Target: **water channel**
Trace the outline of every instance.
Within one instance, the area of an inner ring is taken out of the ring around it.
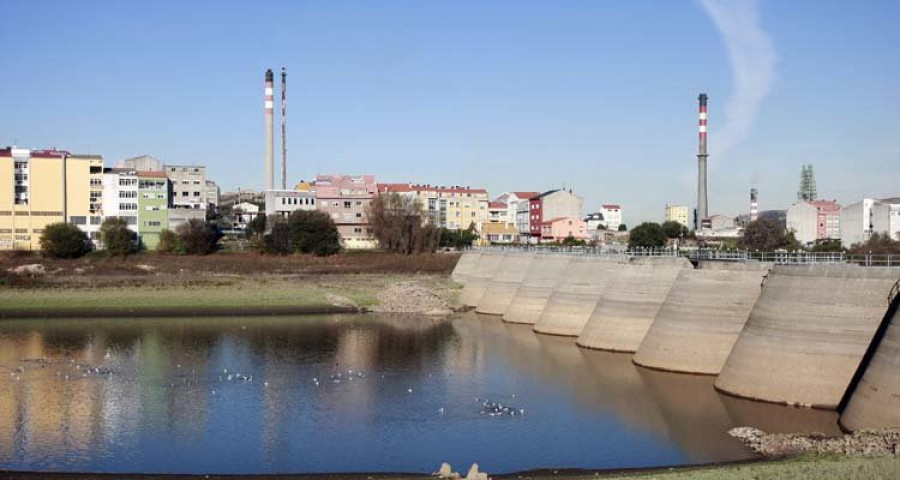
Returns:
[[[817,431],[837,435],[837,413],[764,404],[725,396],[713,390],[713,378],[660,372],[633,366],[630,355],[577,349],[573,339],[535,335],[528,326],[505,325],[498,318],[465,313],[449,320],[368,315],[288,317],[85,320],[21,320],[0,322],[0,469],[84,472],[201,473],[435,472],[442,461],[464,470],[474,461],[491,474],[546,467],[601,468],[642,467],[737,460],[753,456],[725,432],[733,426],[755,426],[767,431]]]

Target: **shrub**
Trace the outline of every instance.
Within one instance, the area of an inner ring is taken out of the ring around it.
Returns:
[[[666,234],[667,238],[673,239],[680,238],[684,238],[688,237],[690,232],[687,227],[676,221],[667,221],[662,224],[662,227]]]
[[[572,235],[567,235],[560,244],[562,246],[584,246],[588,243],[584,240],[577,239]]]
[[[136,233],[128,229],[127,223],[125,219],[117,217],[111,217],[104,220],[101,225],[99,231],[99,239],[102,243],[107,253],[111,256],[126,256],[137,252],[138,246]]]
[[[451,247],[457,249],[461,249],[471,247],[474,242],[478,237],[474,230],[474,224],[470,224],[469,228],[465,230],[451,230],[442,228],[440,234],[440,247]]]
[[[66,223],[55,223],[46,226],[40,240],[41,249],[46,256],[58,258],[77,258],[82,256],[90,250],[88,238],[85,233],[76,226]]]
[[[285,221],[280,221],[274,223],[270,232],[263,237],[263,250],[265,253],[278,254],[289,254],[295,252],[294,240],[289,226]]]
[[[267,219],[265,213],[261,213],[248,222],[246,228],[246,234],[249,236],[262,236],[266,230],[267,224]]]
[[[179,226],[177,230],[180,238],[184,253],[200,255],[205,255],[214,252],[218,241],[221,236],[216,228],[203,220],[196,219],[192,219],[187,222]]]
[[[320,256],[326,256],[334,254],[341,250],[340,237],[336,226],[331,218],[327,213],[316,210],[309,211],[305,210],[297,210],[291,214],[288,220],[288,227],[291,233],[294,251],[301,253],[310,253]]]
[[[165,229],[160,232],[159,244],[157,244],[156,251],[160,253],[183,253],[183,248],[179,236],[171,230]]]
[[[872,233],[870,238],[866,242],[854,244],[850,250],[851,254],[900,254],[900,240],[893,240],[888,233]]]
[[[781,249],[792,250],[797,250],[800,248],[799,243],[794,236],[792,232],[788,232],[776,221],[763,218],[751,222],[745,227],[741,238],[739,244],[741,248],[763,251],[772,251]]]
[[[650,222],[645,222],[631,230],[629,238],[629,248],[659,248],[665,246],[667,241],[667,236],[662,226],[656,223]]]

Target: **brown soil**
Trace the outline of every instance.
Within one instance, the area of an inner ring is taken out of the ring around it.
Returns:
[[[318,257],[310,255],[295,255],[279,256],[254,253],[234,253],[222,252],[206,256],[168,255],[146,253],[123,258],[108,258],[103,253],[91,254],[80,259],[70,260],[45,258],[35,253],[0,253],[0,285],[27,286],[35,283],[52,282],[52,277],[69,277],[74,276],[132,278],[164,274],[184,276],[285,274],[400,274],[421,273],[447,275],[451,273],[459,257],[457,253],[445,253],[406,255],[378,252],[344,253],[328,257]],[[42,281],[12,273],[10,269],[29,264],[42,264],[47,274],[40,277]]]

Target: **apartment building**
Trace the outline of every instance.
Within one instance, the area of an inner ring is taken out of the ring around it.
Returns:
[[[105,168],[103,176],[103,218],[110,218],[118,217],[124,219],[129,229],[138,234],[138,212],[139,184],[137,171],[129,168],[114,168]],[[91,240],[97,240],[94,236]]]
[[[40,236],[46,226],[53,223],[72,222],[87,232],[93,227],[98,227],[101,220],[103,162],[101,156],[89,155],[77,155],[63,150],[33,150],[14,148],[0,149],[0,249],[40,249]]]
[[[377,193],[377,187],[374,175],[347,175],[334,174],[330,175],[318,175],[315,182],[316,192],[316,208],[330,215],[337,227],[341,237],[342,245],[349,249],[368,249],[375,248],[376,244],[368,218],[366,210],[371,201]]]
[[[665,221],[667,222],[672,221],[677,222],[686,227],[689,227],[688,223],[690,218],[690,210],[688,206],[682,205],[671,205],[667,204],[665,207]]]
[[[442,228],[453,230],[467,229],[471,225],[475,226],[476,231],[482,232],[482,226],[489,221],[489,200],[487,190],[476,188],[457,186],[441,186],[398,183],[400,184],[379,184],[378,189],[379,193],[395,193],[416,198],[420,203],[426,220],[429,224]]]
[[[165,165],[164,169],[167,177],[171,183],[172,193],[172,207],[177,208],[208,209],[208,196],[206,172],[206,166]]]
[[[623,222],[623,212],[622,207],[618,204],[602,204],[598,212],[603,216],[607,230],[611,230],[616,231]]]
[[[896,240],[900,238],[900,198],[875,199],[871,198],[866,198],[842,208],[839,217],[841,243],[845,247],[850,247],[856,244],[866,242],[875,233],[887,234]]]
[[[138,234],[141,241],[147,249],[155,249],[159,242],[161,232],[169,227],[168,217],[169,193],[169,183],[165,172],[155,171],[137,171],[138,187],[138,213],[137,218]]]
[[[548,191],[529,199],[529,232],[531,236],[529,241],[536,243],[543,237],[544,222],[561,218],[575,218],[581,221],[583,208],[583,199],[575,194],[570,190],[557,190]]]
[[[584,240],[588,239],[587,228],[587,222],[578,217],[557,217],[542,222],[541,227],[541,241],[556,241],[560,242],[570,237],[580,240]]]

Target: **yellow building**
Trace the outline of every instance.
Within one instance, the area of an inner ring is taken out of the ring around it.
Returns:
[[[33,150],[9,148],[0,150],[0,250],[23,249],[40,249],[40,238],[46,225],[67,221],[76,225],[87,233],[96,232],[102,220],[102,185],[103,163],[101,156],[87,155],[74,155],[68,152],[55,150]]]
[[[482,232],[483,224],[488,223],[488,208],[489,202],[487,190],[456,186],[448,187],[428,185],[406,184],[378,184],[378,193],[395,193],[414,197],[419,200],[423,212],[429,223],[435,226],[452,230],[466,229],[473,223],[478,233]]]
[[[666,205],[665,210],[665,221],[674,221],[688,227],[689,215],[689,207],[682,205]]]

